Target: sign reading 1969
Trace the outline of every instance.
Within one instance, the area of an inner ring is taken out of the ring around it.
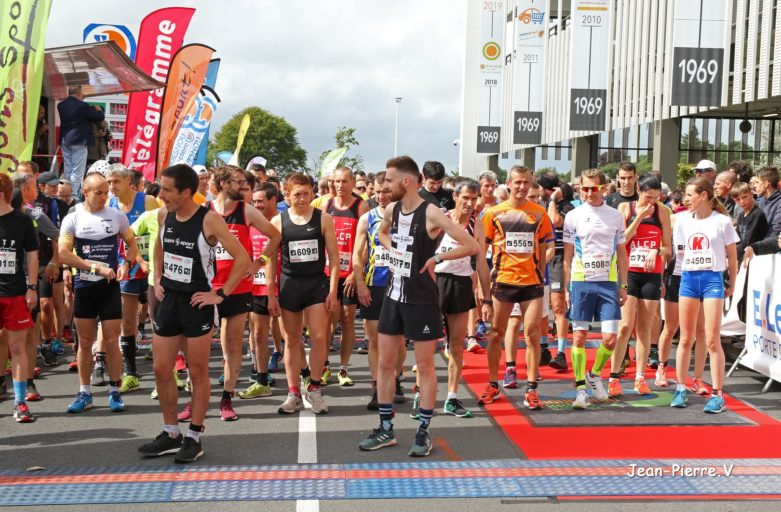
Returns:
[[[514,111],[514,125],[513,144],[540,144],[542,141],[542,112],[518,111]]]
[[[605,129],[607,104],[606,106],[607,92],[605,89],[571,89],[570,108],[570,130],[601,131]]]
[[[501,128],[498,126],[478,126],[477,135],[477,153],[500,153],[500,134]]]
[[[709,48],[675,47],[673,55],[673,75],[671,101],[672,106],[719,106],[721,102],[722,81],[723,71],[722,67],[724,52],[724,48]]]

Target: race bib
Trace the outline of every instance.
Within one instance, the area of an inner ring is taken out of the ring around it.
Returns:
[[[491,261],[492,259],[492,252],[493,244],[491,243],[487,245],[486,249],[486,253],[485,255],[487,260]]]
[[[340,271],[351,271],[351,263],[352,253],[348,252],[344,252],[340,251],[339,254],[339,265]]]
[[[215,247],[215,256],[217,261],[232,260],[234,259],[222,245],[219,241]]]
[[[82,281],[95,282],[105,279],[105,278],[96,273],[92,274],[89,270],[80,270],[79,277]],[[100,262],[89,260],[84,260],[91,265],[94,264],[96,265],[96,272],[98,268],[109,268],[109,264],[104,262]]]
[[[505,251],[509,254],[529,254],[534,252],[534,232],[506,232]]]
[[[412,253],[407,251],[401,251],[392,247],[389,252],[389,266],[394,273],[400,276],[409,278],[411,274],[412,258]]]
[[[456,249],[460,247],[460,244],[448,236],[446,236],[438,247],[436,252],[439,254],[443,254],[451,251]]]
[[[148,259],[149,249],[149,235],[143,235],[142,236],[136,237],[136,241],[139,253],[144,259]]]
[[[255,273],[253,281],[254,285],[264,286],[267,285],[266,275],[265,270],[265,265],[264,265]]]
[[[16,274],[16,251],[7,249],[0,249],[0,274]]]
[[[630,250],[629,263],[629,267],[636,268],[644,268],[646,259],[651,250],[645,247],[633,246]]]
[[[608,278],[612,262],[612,255],[608,254],[593,254],[591,255],[584,255],[582,259],[584,274],[587,280],[595,281],[608,280]]]
[[[164,252],[164,277],[171,280],[183,283],[190,283],[192,278],[193,259],[191,258]]]
[[[378,246],[374,252],[374,268],[383,268],[388,267],[389,256],[389,252],[382,246]]]
[[[319,260],[318,244],[318,240],[303,240],[299,241],[293,241],[289,242],[289,255],[291,263],[299,263],[315,261]]]
[[[515,303],[511,312],[510,316],[513,317],[521,317],[522,315],[522,311],[520,305],[520,303]]]
[[[686,251],[683,263],[683,270],[688,271],[692,271],[713,270],[714,264],[714,259],[712,250],[710,249],[694,250]]]

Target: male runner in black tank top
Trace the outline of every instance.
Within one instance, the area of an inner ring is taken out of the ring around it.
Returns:
[[[436,399],[437,383],[434,363],[435,341],[442,337],[442,327],[434,268],[437,263],[478,254],[478,242],[463,229],[451,221],[438,207],[423,200],[417,193],[420,176],[418,166],[412,158],[404,156],[387,161],[386,183],[395,202],[386,208],[379,232],[379,240],[390,253],[389,263],[393,273],[388,282],[379,320],[379,351],[377,385],[380,425],[370,436],[359,444],[361,450],[373,450],[396,444],[391,421],[393,415],[392,406],[395,384],[397,356],[405,337],[414,340],[415,359],[421,388],[420,418],[421,423],[409,456],[427,456],[432,449],[428,429]],[[437,239],[443,230],[461,246],[443,254],[435,254]]]
[[[326,332],[328,325],[328,316],[339,309],[337,290],[339,283],[339,259],[333,218],[310,205],[313,195],[313,186],[306,174],[294,173],[287,178],[287,198],[291,208],[272,218],[272,225],[280,231],[282,236],[281,248],[282,264],[279,274],[279,302],[284,329],[287,334],[287,344],[284,355],[285,367],[289,390],[288,397],[278,410],[278,414],[292,414],[303,409],[302,392],[299,382],[299,373],[305,365],[303,346],[300,336],[305,314],[310,333],[310,348],[309,367],[314,370],[322,369],[327,356]],[[320,374],[315,372],[314,378],[304,380],[304,395],[316,414],[327,413],[328,408],[322,396]],[[329,259],[330,279],[325,274],[325,257],[326,251]]]
[[[160,197],[166,205],[159,211],[160,243],[155,244],[154,263],[155,294],[160,303],[155,312],[153,346],[155,379],[164,421],[164,430],[155,440],[140,447],[139,452],[145,456],[158,456],[176,452],[175,462],[193,462],[203,454],[200,438],[208,405],[210,390],[208,367],[214,318],[214,306],[220,304],[234,289],[250,266],[249,256],[236,238],[232,236],[220,215],[196,204],[192,198],[198,189],[199,181],[194,169],[182,164],[167,168],[162,172]],[[192,413],[190,426],[184,440],[179,430],[177,415],[177,389],[173,375],[175,359],[181,344],[187,342],[187,356],[192,386]],[[211,290],[211,280],[214,274],[214,246],[219,242],[234,259],[234,264],[229,276],[221,289]]]

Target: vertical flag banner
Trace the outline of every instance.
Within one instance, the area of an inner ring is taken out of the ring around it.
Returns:
[[[607,92],[609,76],[609,69],[611,0],[572,0],[571,70],[570,119],[569,130],[601,131],[606,129],[607,111]]]
[[[249,114],[245,114],[242,119],[239,130],[237,138],[237,143],[236,148],[233,154],[228,163],[228,165],[239,166],[239,157],[240,151],[244,141],[245,137],[250,125],[251,119]]]
[[[514,109],[514,123],[513,144],[540,144],[542,140],[542,120],[544,89],[544,66],[545,46],[547,38],[548,0],[517,0],[517,13],[515,21],[516,26],[513,103]]]
[[[181,48],[184,37],[195,9],[175,7],[157,10],[146,16],[142,22],[139,31],[135,62],[142,70],[161,82],[166,82],[173,55]],[[128,168],[141,170],[147,180],[153,181],[155,174],[155,165],[157,161],[157,144],[164,88],[156,90],[132,93],[129,100],[122,161]]]
[[[184,122],[187,115],[191,110],[204,83],[210,59],[213,55],[214,49],[201,44],[190,44],[181,47],[171,62],[161,109],[161,118],[158,132],[157,165],[155,176],[165,168],[170,160],[177,133]]]
[[[483,1],[481,5],[481,24],[480,65],[478,101],[477,153],[495,154],[500,152],[501,112],[502,96],[501,92],[502,80],[502,72],[504,67],[502,45],[504,41],[505,13],[502,2],[492,1]]]
[[[180,163],[194,164],[197,154],[207,134],[220,100],[214,90],[204,85],[196,99],[187,113],[174,141],[168,165]]]
[[[348,149],[343,147],[332,150],[323,158],[320,169],[319,174],[319,178],[322,178],[332,173],[336,168],[339,162]]]
[[[17,162],[31,159],[36,138],[36,130],[43,76],[46,28],[52,0],[33,0],[25,2],[0,2],[0,103],[2,107],[0,114],[0,170],[10,173],[15,171]]]
[[[671,106],[720,106],[721,102],[725,48],[729,49],[730,39],[726,31],[726,0],[702,0],[698,2],[677,1],[675,5],[674,22]]]
[[[205,85],[213,90],[216,90],[216,82],[220,64],[220,59],[213,59],[209,64],[206,77]],[[207,126],[195,159],[193,164],[206,165],[207,152],[209,136],[209,127]]]
[[[781,381],[781,294],[777,291],[781,289],[781,254],[776,254],[757,257],[752,260],[749,269],[746,302],[745,356],[740,359],[740,363],[777,381]]]

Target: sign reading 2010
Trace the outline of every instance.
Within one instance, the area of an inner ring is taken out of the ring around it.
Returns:
[[[577,131],[600,131],[605,129],[607,116],[608,62],[610,47],[610,32],[611,2],[607,0],[573,0],[571,66],[570,103],[569,101],[570,118],[569,129]]]

